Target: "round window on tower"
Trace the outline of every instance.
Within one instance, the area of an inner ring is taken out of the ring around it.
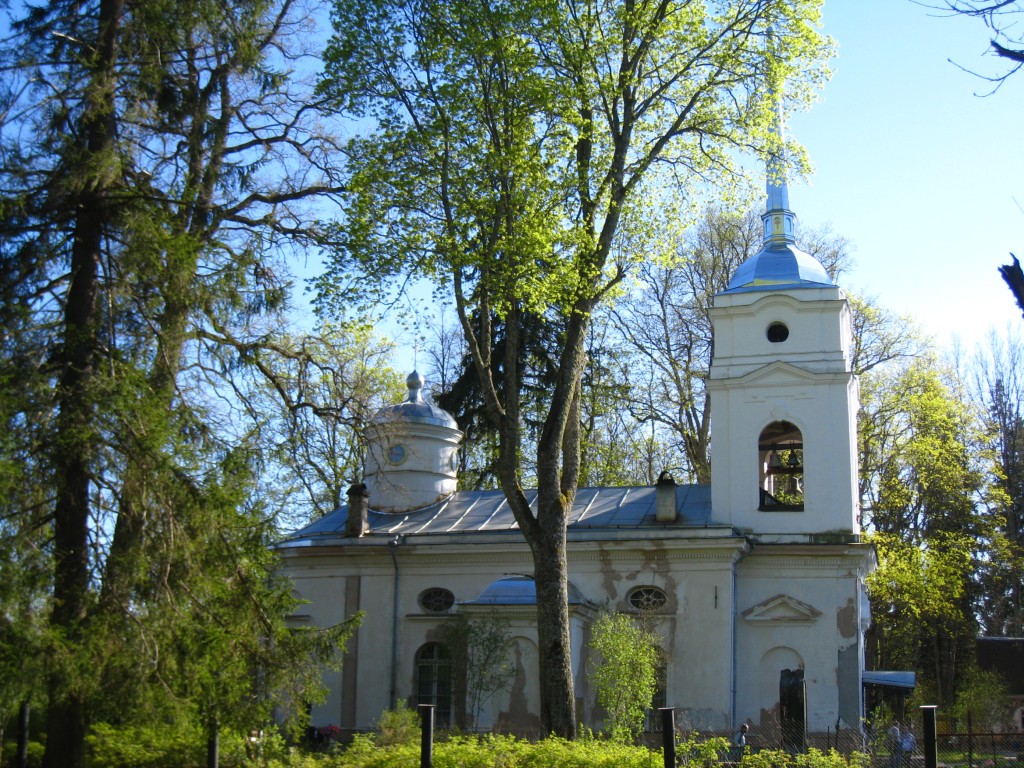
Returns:
[[[398,444],[388,447],[387,460],[390,465],[399,465],[403,463],[408,455],[406,449],[403,445]]]
[[[627,599],[630,606],[635,610],[642,612],[652,612],[661,610],[667,605],[667,596],[665,592],[657,587],[650,586],[636,587],[628,594]]]
[[[784,323],[778,322],[774,322],[769,325],[766,332],[766,336],[769,342],[774,343],[778,343],[786,341],[789,336],[789,329]]]
[[[455,601],[453,593],[449,589],[435,587],[424,590],[419,596],[419,603],[422,609],[429,613],[447,613],[453,606]]]

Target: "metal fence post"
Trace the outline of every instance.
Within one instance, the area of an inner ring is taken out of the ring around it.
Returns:
[[[974,759],[973,726],[971,714],[968,710],[967,717],[967,734],[968,764],[969,768],[974,768]]]
[[[937,707],[933,705],[920,706],[922,712],[923,728],[923,747],[925,764],[925,768],[937,768],[937,742],[936,711]]]
[[[674,708],[668,707],[664,708],[660,708],[663,739],[664,768],[675,768],[676,759],[675,740]]]
[[[435,705],[422,704],[418,706],[421,717],[421,743],[420,768],[432,768],[433,737],[434,719],[434,713]]]

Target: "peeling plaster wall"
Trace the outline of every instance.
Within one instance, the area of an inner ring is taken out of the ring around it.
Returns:
[[[871,552],[865,547],[846,548],[809,546],[758,546],[756,553],[741,563],[738,574],[739,613],[737,632],[739,680],[738,693],[738,719],[762,722],[778,701],[779,671],[798,661],[805,672],[808,731],[834,729],[840,716],[847,727],[859,727],[861,716],[860,684],[861,652],[859,610],[859,568]],[[782,660],[772,649],[789,649],[795,656]]]
[[[860,655],[858,575],[863,553],[847,545],[756,545],[753,552],[743,536],[573,541],[569,543],[569,581],[592,608],[576,607],[571,627],[577,703],[581,720],[590,727],[601,727],[595,696],[587,679],[589,625],[596,609],[628,610],[629,591],[645,585],[665,590],[668,604],[647,616],[670,652],[666,676],[666,704],[677,708],[677,721],[705,731],[729,732],[739,721],[761,722],[777,704],[777,669],[770,670],[775,683],[762,683],[762,661],[772,648],[791,648],[806,667],[809,726],[813,731],[834,727],[837,716],[852,717]],[[479,537],[473,543],[406,538],[392,550],[386,544],[285,553],[286,572],[295,579],[296,591],[311,603],[301,608],[309,625],[329,625],[360,609],[365,617],[344,661],[344,672],[325,676],[330,698],[312,712],[314,725],[370,730],[382,711],[395,705],[391,695],[392,637],[397,641],[396,699],[413,701],[416,650],[431,639],[446,615],[429,614],[418,604],[420,594],[430,586],[450,589],[457,603],[474,600],[493,582],[508,575],[532,573],[530,552],[520,537]],[[512,688],[484,703],[479,726],[531,733],[539,720],[539,686],[535,684],[536,638],[534,606],[501,607],[512,625],[517,676]],[[398,629],[394,631],[395,554],[398,565]],[[761,603],[760,613],[742,616]]]

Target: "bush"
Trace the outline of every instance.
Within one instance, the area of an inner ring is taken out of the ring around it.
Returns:
[[[457,736],[434,745],[433,765],[437,768],[660,768],[663,764],[660,752],[611,742],[585,739],[573,742],[552,738],[530,743],[512,736],[482,736]],[[419,748],[418,743],[386,747],[374,745],[371,739],[359,738],[332,763],[330,768],[415,768],[419,763]]]
[[[421,719],[418,711],[411,709],[406,703],[399,701],[393,710],[383,710],[376,724],[377,742],[380,746],[393,746],[411,744],[418,744],[421,732]]]
[[[196,729],[171,726],[140,726],[118,727],[105,724],[95,724],[87,737],[87,747],[91,765],[107,768],[181,768],[205,765],[205,735]]]

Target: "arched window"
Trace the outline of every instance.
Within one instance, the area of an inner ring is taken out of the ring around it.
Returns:
[[[789,421],[777,421],[769,424],[762,430],[758,443],[760,466],[760,511],[799,511],[804,509],[804,445],[801,431]]]
[[[447,727],[451,726],[452,708],[453,668],[450,650],[444,644],[431,642],[421,646],[416,653],[416,692],[417,704],[434,704],[435,724],[440,727]]]

